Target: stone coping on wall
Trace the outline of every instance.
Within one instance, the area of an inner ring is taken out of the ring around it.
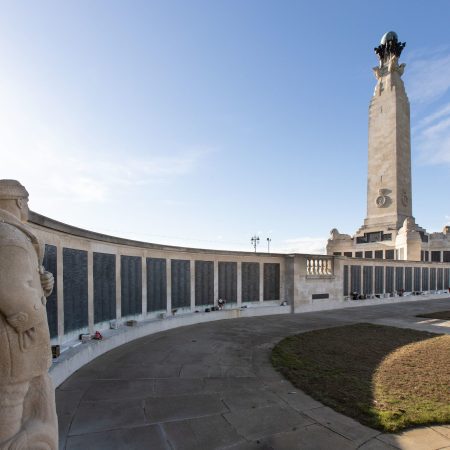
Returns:
[[[55,387],[59,386],[70,376],[80,368],[94,359],[117,347],[137,339],[160,332],[180,327],[221,320],[245,317],[255,317],[269,315],[288,314],[292,311],[289,305],[281,306],[276,301],[277,305],[258,305],[246,307],[225,309],[217,311],[190,313],[166,317],[162,319],[155,319],[140,321],[134,326],[123,325],[116,329],[102,330],[103,339],[98,341],[92,340],[82,343],[78,340],[69,342],[62,346],[63,352],[60,357],[54,359],[49,372]]]
[[[285,254],[261,252],[254,252],[236,251],[209,249],[195,248],[157,244],[117,237],[96,232],[80,228],[60,222],[37,213],[30,210],[29,217],[30,223],[44,228],[62,233],[95,241],[105,242],[110,244],[121,245],[164,251],[194,253],[202,253],[230,255],[239,256],[247,256],[252,255],[266,257],[282,257],[286,256]]]

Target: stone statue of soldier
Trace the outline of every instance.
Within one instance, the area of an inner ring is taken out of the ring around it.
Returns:
[[[51,352],[46,310],[46,299],[52,292],[54,281],[52,274],[45,271],[42,265],[43,257],[43,247],[30,227],[26,224],[28,217],[28,191],[16,180],[0,180],[0,450],[14,449],[53,450],[58,449],[58,430],[53,386],[48,374],[48,370],[51,364]]]

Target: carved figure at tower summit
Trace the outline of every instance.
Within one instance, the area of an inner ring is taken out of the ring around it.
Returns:
[[[51,363],[50,342],[46,310],[46,298],[51,294],[54,282],[52,274],[46,271],[42,266],[43,248],[33,231],[27,224],[28,214],[28,193],[20,183],[14,180],[0,180],[0,450],[56,450],[58,446],[58,431],[55,405],[54,390],[48,372]]]
[[[379,66],[374,68],[373,69],[378,82],[376,88],[375,93],[381,95],[382,90],[385,88],[383,80],[383,76],[390,74],[390,87],[393,87],[396,81],[396,73],[400,77],[402,76],[406,65],[404,63],[400,65],[398,64],[398,60],[406,44],[398,41],[397,33],[390,31],[382,37],[380,45],[374,49],[379,59]]]

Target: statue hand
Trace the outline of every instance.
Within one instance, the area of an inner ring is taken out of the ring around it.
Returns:
[[[42,288],[44,292],[45,297],[48,297],[52,293],[54,285],[54,278],[51,272],[45,271],[43,271],[40,275],[40,279]]]
[[[18,312],[20,313],[17,313],[7,317],[7,319],[8,323],[20,333],[26,331],[29,327],[29,318],[28,314],[23,312]]]

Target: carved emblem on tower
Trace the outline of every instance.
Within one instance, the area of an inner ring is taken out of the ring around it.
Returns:
[[[379,189],[378,195],[375,201],[377,207],[382,208],[388,206],[390,198],[387,196],[388,190],[384,189]]]
[[[402,194],[401,200],[402,204],[404,207],[408,206],[408,202],[409,200],[407,195],[405,191]]]

